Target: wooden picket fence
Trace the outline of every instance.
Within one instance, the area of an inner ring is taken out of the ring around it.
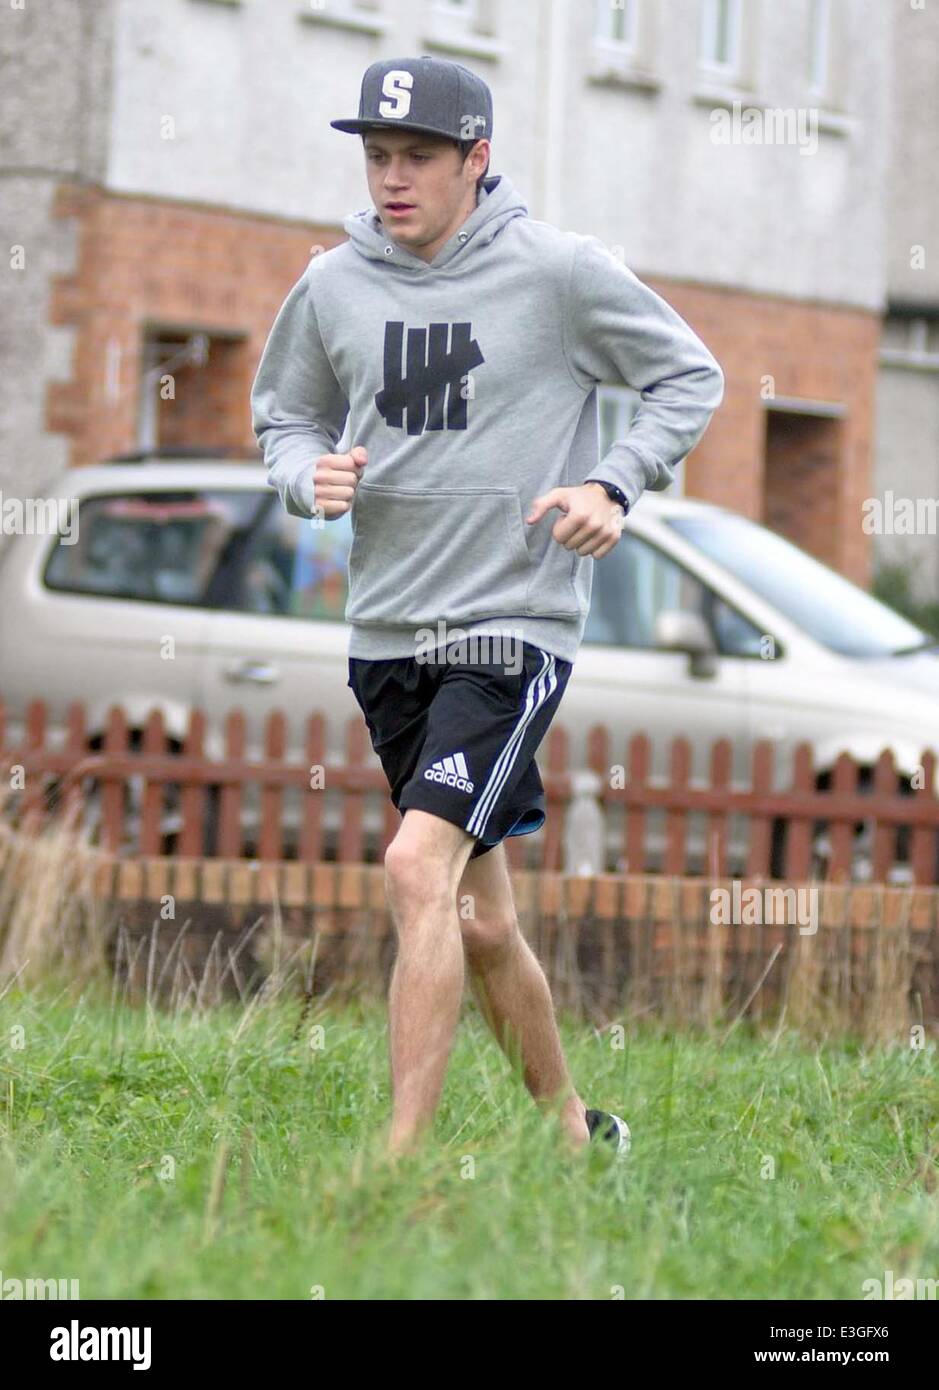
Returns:
[[[245,716],[233,709],[225,721],[225,756],[219,760],[205,757],[206,716],[200,709],[192,710],[182,752],[171,747],[160,709],[152,710],[135,744],[123,709],[111,707],[101,748],[90,752],[85,708],[78,702],[69,707],[64,740],[51,741],[46,703],[38,699],[29,705],[22,744],[8,747],[4,709],[0,703],[0,759],[9,785],[23,784],[7,811],[20,831],[36,833],[57,816],[74,825],[92,782],[100,795],[99,846],[104,852],[148,856],[165,853],[164,802],[171,787],[178,802],[178,831],[172,847],[173,856],[233,859],[375,862],[394,835],[401,819],[388,798],[385,776],[372,758],[367,729],[360,715],[346,722],[342,763],[326,763],[327,727],[323,713],[312,713],[304,722],[303,761],[287,761],[287,716],[276,711],[267,718],[261,759],[248,758]],[[622,857],[631,872],[645,872],[651,817],[664,814],[663,873],[677,877],[689,872],[689,819],[702,812],[707,822],[707,871],[716,878],[728,875],[729,824],[734,817],[745,817],[747,856],[737,871],[752,879],[771,878],[775,833],[784,825],[781,877],[793,882],[812,878],[813,845],[820,823],[826,827],[830,850],[824,877],[834,883],[850,878],[857,824],[871,826],[871,879],[883,882],[895,857],[899,829],[907,836],[910,881],[921,885],[938,883],[939,802],[933,790],[936,753],[922,752],[923,787],[903,788],[889,749],[879,755],[868,786],[859,785],[859,768],[846,753],[838,757],[827,788],[819,790],[809,745],[798,746],[790,787],[774,788],[773,746],[766,740],[754,745],[749,786],[732,784],[732,747],[726,738],[713,743],[707,786],[692,784],[690,743],[681,737],[671,744],[668,784],[658,785],[650,775],[652,745],[646,735],[634,735],[621,756],[605,727],[597,726],[588,737],[588,765],[597,777],[597,799],[605,813],[617,812],[622,823]],[[510,838],[506,848],[513,868],[562,869],[565,816],[575,795],[567,731],[557,724],[549,731],[541,764],[548,808],[547,823],[537,835]],[[327,845],[323,791],[310,789],[312,769],[321,769],[321,787],[341,796],[341,812],[333,844]],[[257,832],[246,848],[242,812],[249,791],[256,797]],[[127,843],[128,787],[133,782],[139,793],[136,838]],[[288,846],[283,816],[286,796],[293,796],[298,813]],[[380,825],[376,844],[367,844],[366,805]],[[625,786],[611,786],[610,768],[619,763],[625,768]],[[211,820],[213,844],[207,844],[206,827]]]
[[[630,874],[578,876],[547,871],[511,871],[520,927],[544,967],[556,1004],[602,1028],[646,1022],[720,1030],[727,1037],[742,1020],[827,1037],[842,1030],[908,1050],[926,1036],[939,1037],[939,888],[829,882],[779,890],[756,881],[736,881],[741,893],[761,895],[764,907],[754,915],[715,913],[714,893],[733,894],[733,882]],[[115,997],[179,1011],[281,996],[296,999],[298,1031],[314,998],[384,999],[397,949],[381,864],[110,856],[68,834],[25,835],[0,820],[0,980],[107,981]],[[811,896],[811,914],[771,908],[771,894],[796,892]]]

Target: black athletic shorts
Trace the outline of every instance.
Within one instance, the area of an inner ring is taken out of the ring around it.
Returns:
[[[348,682],[365,717],[373,747],[388,779],[393,804],[402,812],[414,807],[461,826],[477,838],[470,858],[486,852],[508,836],[530,833],[543,826],[546,808],[544,790],[534,754],[546,733],[566,687],[573,664],[526,642],[518,645],[523,657],[518,671],[507,670],[507,664],[464,660],[419,661],[414,657],[370,660],[350,657]]]

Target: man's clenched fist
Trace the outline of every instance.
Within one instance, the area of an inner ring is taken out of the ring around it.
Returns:
[[[337,519],[349,511],[363,469],[367,462],[367,451],[364,446],[356,446],[347,454],[324,454],[317,459],[314,471],[314,497],[316,509],[327,520]]]

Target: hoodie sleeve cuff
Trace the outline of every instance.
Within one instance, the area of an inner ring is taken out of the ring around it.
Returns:
[[[629,510],[632,511],[638,499],[647,486],[650,471],[639,456],[630,448],[621,444],[615,444],[596,467],[590,469],[590,479],[611,483],[622,491],[629,504]],[[659,472],[658,467],[651,472]]]
[[[279,455],[268,471],[269,480],[276,489],[283,505],[288,514],[309,519],[313,517],[315,509],[314,471],[316,460],[320,455],[329,451],[328,447],[305,436],[290,447],[285,447],[285,441],[280,441]]]

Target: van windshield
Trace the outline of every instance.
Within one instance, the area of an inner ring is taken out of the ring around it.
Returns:
[[[836,653],[853,657],[874,657],[891,655],[933,643],[925,632],[869,594],[776,533],[735,514],[717,512],[711,515],[665,517],[670,527],[791,620],[814,639]]]

